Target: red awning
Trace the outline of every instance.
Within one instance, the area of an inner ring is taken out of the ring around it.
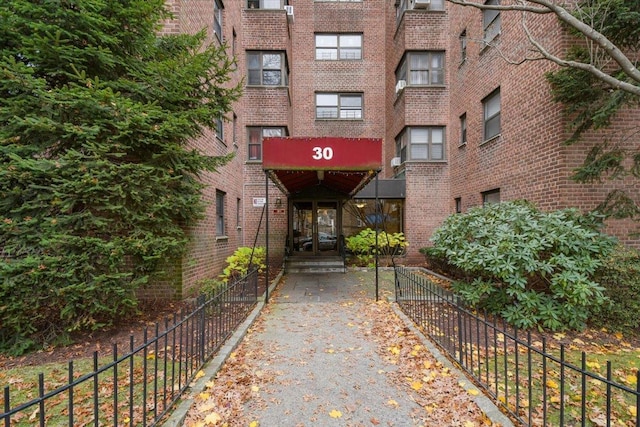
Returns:
[[[263,169],[269,172],[271,178],[285,193],[294,194],[314,186],[322,186],[330,190],[350,195],[354,194],[370,181],[381,167],[382,161],[382,140],[366,138],[340,138],[330,137],[308,138],[298,138],[290,137],[286,138],[270,137],[263,140]]]

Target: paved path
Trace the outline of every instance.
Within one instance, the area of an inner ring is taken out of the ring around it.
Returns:
[[[261,332],[250,339],[262,343],[271,353],[266,361],[259,363],[258,367],[280,373],[277,380],[269,389],[269,401],[279,403],[270,405],[248,405],[249,418],[259,420],[261,426],[325,425],[345,425],[352,422],[371,426],[371,419],[385,426],[414,426],[414,414],[422,411],[421,406],[387,380],[388,373],[397,367],[387,363],[376,353],[376,344],[365,335],[372,322],[365,317],[361,303],[355,301],[367,291],[356,275],[314,274],[287,276],[285,285],[272,300],[273,306]]]
[[[276,427],[327,426],[453,426],[510,425],[507,418],[489,420],[486,413],[496,414],[496,409],[484,397],[443,358],[430,344],[423,345],[418,332],[406,325],[407,320],[397,316],[388,302],[375,303],[375,275],[370,272],[351,271],[346,274],[298,274],[286,275],[257,320],[237,348],[228,349],[226,364],[209,372],[204,393],[195,394],[183,426],[214,425]],[[380,296],[385,299],[392,294],[391,272],[385,272],[385,279],[381,276]],[[214,412],[222,417],[219,423],[207,424],[206,419]],[[200,396],[211,396],[208,401]]]

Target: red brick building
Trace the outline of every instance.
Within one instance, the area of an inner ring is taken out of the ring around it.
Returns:
[[[333,252],[340,236],[348,236],[384,217],[383,229],[404,232],[410,245],[405,262],[422,261],[419,249],[429,244],[429,236],[447,215],[486,203],[524,198],[547,210],[573,206],[587,210],[596,206],[613,184],[589,187],[573,183],[569,176],[586,154],[585,145],[563,146],[567,124],[560,107],[552,101],[544,73],[554,68],[546,60],[513,64],[529,52],[518,14],[488,12],[452,5],[443,0],[167,0],[176,17],[165,25],[166,32],[194,32],[206,28],[212,43],[224,43],[238,65],[231,83],[244,82],[244,95],[217,131],[194,143],[196,147],[214,155],[235,152],[234,160],[215,174],[202,177],[210,187],[205,197],[209,205],[207,220],[191,232],[194,240],[188,257],[182,264],[183,289],[188,290],[198,279],[215,276],[236,247],[266,244],[265,221],[268,216],[270,253],[274,261],[298,252],[320,256]],[[267,137],[381,139],[380,190],[381,217],[375,215],[371,185],[361,192],[354,180],[359,171],[305,170],[281,171],[279,176],[267,175],[263,167],[263,139]],[[568,40],[552,16],[532,16],[528,25],[554,52],[567,48]],[[611,223],[609,230],[632,244],[626,232],[629,223]],[[630,125],[638,115],[629,111],[629,120],[621,120],[619,126]],[[339,191],[331,183],[349,183]],[[267,216],[262,206],[268,200]]]

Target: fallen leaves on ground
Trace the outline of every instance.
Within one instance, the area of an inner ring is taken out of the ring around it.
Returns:
[[[396,315],[388,302],[377,302],[362,298],[353,309],[358,311],[366,321],[358,325],[351,323],[347,325],[357,334],[375,344],[376,351],[386,365],[377,371],[410,399],[419,405],[411,415],[416,426],[444,425],[475,426],[494,426],[473,400],[478,391],[459,384],[459,379],[451,373],[450,369],[437,361],[419,339]],[[254,409],[283,404],[269,396],[271,391],[276,384],[281,372],[269,372],[270,360],[274,352],[253,340],[256,331],[264,331],[264,318],[269,312],[268,306],[240,345],[203,392],[193,396],[195,403],[185,419],[184,426],[193,427],[224,426],[255,427],[261,422],[255,415],[251,418],[244,411],[249,401]],[[345,408],[325,407],[324,416],[320,411],[310,420],[319,422],[324,418],[344,421],[356,410],[345,404]],[[386,410],[396,410],[400,404],[390,397],[386,402]],[[380,424],[379,414],[372,413],[367,421],[372,425]],[[330,347],[320,351],[333,357],[338,351]],[[299,349],[302,354],[307,349]]]
[[[496,426],[479,408],[472,397],[480,393],[474,389],[467,390],[459,383],[459,379],[451,373],[450,369],[437,361],[416,335],[394,313],[388,302],[366,305],[366,316],[373,321],[372,330],[380,343],[379,352],[382,357],[393,358],[391,362],[398,368],[394,371],[388,373],[389,378],[399,387],[407,391],[418,404],[424,408],[424,413],[417,417],[425,425]]]

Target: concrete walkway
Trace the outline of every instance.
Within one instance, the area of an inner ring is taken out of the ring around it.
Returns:
[[[235,387],[251,389],[245,393],[241,420],[221,419],[220,424],[267,427],[330,426],[450,426],[511,425],[508,419],[436,350],[386,298],[393,296],[392,271],[380,274],[380,303],[375,303],[375,274],[371,272],[351,271],[347,273],[285,275],[270,301],[249,332],[245,332],[254,319],[250,318],[219,357],[208,368],[205,376],[193,389],[193,398],[184,402],[165,426],[176,425],[195,426],[204,425],[207,412],[200,409],[217,410],[212,404],[199,402],[197,397],[206,384],[212,388],[207,394],[216,392],[215,384],[218,375],[228,378],[243,378]],[[399,354],[412,349],[416,360],[402,361]],[[406,363],[418,363],[418,369]],[[225,375],[225,369],[234,371]]]

